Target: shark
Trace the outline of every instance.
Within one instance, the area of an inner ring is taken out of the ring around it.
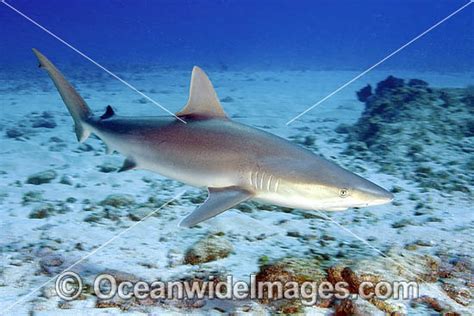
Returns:
[[[254,200],[287,208],[324,211],[339,211],[354,207],[364,207],[384,204],[393,200],[393,194],[372,182],[290,141],[265,131],[233,121],[225,112],[209,78],[202,69],[196,66],[192,70],[189,96],[184,108],[173,116],[150,116],[130,117],[117,115],[109,104],[103,115],[95,115],[85,101],[54,65],[38,50],[32,49],[39,62],[39,67],[47,71],[74,121],[74,130],[79,142],[83,142],[93,133],[106,144],[108,153],[118,152],[126,157],[119,172],[135,169],[145,169],[192,186],[209,190],[207,199],[179,223],[180,227],[192,227],[248,200]]]

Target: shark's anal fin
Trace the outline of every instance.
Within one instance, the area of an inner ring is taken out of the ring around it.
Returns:
[[[209,188],[209,192],[208,197],[205,202],[180,222],[179,227],[191,227],[199,223],[215,216],[223,212],[236,205],[253,197],[253,193],[239,187],[233,186],[232,187],[220,188]]]
[[[129,158],[126,158],[122,166],[118,171],[118,172],[122,172],[130,170],[135,168],[137,165],[135,161]]]
[[[211,82],[203,70],[196,66],[195,65],[192,72],[189,97],[188,101],[184,108],[179,112],[175,114],[178,116],[182,116],[199,119],[220,118],[227,118],[227,117],[221,105]]]

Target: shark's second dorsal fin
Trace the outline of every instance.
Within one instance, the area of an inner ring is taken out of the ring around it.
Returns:
[[[110,118],[115,115],[115,111],[113,109],[109,104],[106,108],[106,110],[104,114],[100,117],[102,120]]]
[[[216,93],[209,79],[203,70],[196,66],[195,65],[192,72],[189,98],[187,103],[181,111],[177,113],[177,116],[186,116],[198,118],[227,118],[227,117],[220,103]]]

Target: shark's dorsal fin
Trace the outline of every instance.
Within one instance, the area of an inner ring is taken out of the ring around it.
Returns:
[[[196,66],[193,69],[191,78],[190,91],[188,102],[182,110],[175,115],[180,116],[187,116],[197,118],[227,118],[227,117],[220,103],[216,93],[209,79],[203,70]]]

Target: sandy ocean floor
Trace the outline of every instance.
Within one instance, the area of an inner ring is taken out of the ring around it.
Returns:
[[[201,274],[225,273],[244,280],[259,270],[262,260],[270,262],[284,258],[318,258],[323,266],[349,265],[356,270],[365,266],[383,276],[394,277],[396,265],[329,220],[315,213],[298,211],[283,212],[274,207],[254,204],[228,211],[192,229],[179,229],[177,223],[206,197],[205,192],[145,171],[115,172],[125,159],[118,154],[107,155],[100,140],[92,138],[79,145],[72,130],[72,121],[47,75],[33,68],[30,72],[12,74],[0,73],[0,138],[0,247],[2,255],[0,278],[0,310],[4,310],[65,268],[137,222],[142,217],[184,190],[183,195],[76,266],[74,270],[89,275],[106,270],[116,270],[146,280],[176,280]],[[209,75],[227,113],[235,120],[293,140],[384,187],[396,191],[393,204],[325,214],[396,261],[417,271],[428,268],[415,256],[436,256],[443,261],[441,253],[466,257],[472,261],[474,219],[472,195],[460,192],[445,193],[435,190],[422,190],[413,182],[382,172],[375,163],[341,154],[346,146],[343,136],[335,131],[341,123],[355,124],[365,106],[356,99],[355,91],[369,83],[374,84],[391,74],[398,77],[423,79],[435,87],[463,87],[474,82],[473,74],[412,73],[405,71],[375,71],[348,87],[289,126],[285,123],[357,74],[350,71],[325,71],[245,72],[208,70]],[[100,114],[109,103],[121,115],[166,115],[160,109],[109,76],[66,68],[64,72],[95,111]],[[190,71],[157,68],[122,71],[119,75],[175,113],[187,100]],[[72,302],[61,301],[54,293],[54,281],[10,309],[9,314],[71,314],[100,312],[119,313],[124,306],[116,305],[98,310],[96,299],[91,294]],[[201,307],[185,306],[175,302],[128,306],[129,311],[137,313],[191,312],[198,313],[234,311],[266,314],[271,308],[255,302],[208,302]],[[199,265],[184,264],[185,253],[199,240],[215,232],[230,243],[233,251],[227,257]],[[467,315],[473,306],[460,304],[445,292],[441,281],[421,284],[420,294],[437,299],[444,309]],[[392,301],[403,313],[420,314],[435,311],[427,304],[414,304],[408,301]],[[414,217],[413,213],[419,203],[430,205],[430,215]],[[303,308],[307,314],[332,314],[334,309],[321,307]],[[48,170],[41,176],[50,180],[42,184],[27,183],[30,176]],[[114,207],[105,200],[112,195],[119,195],[121,206]],[[380,309],[370,308],[371,313],[383,313]],[[439,144],[439,155],[443,155],[443,144]]]

